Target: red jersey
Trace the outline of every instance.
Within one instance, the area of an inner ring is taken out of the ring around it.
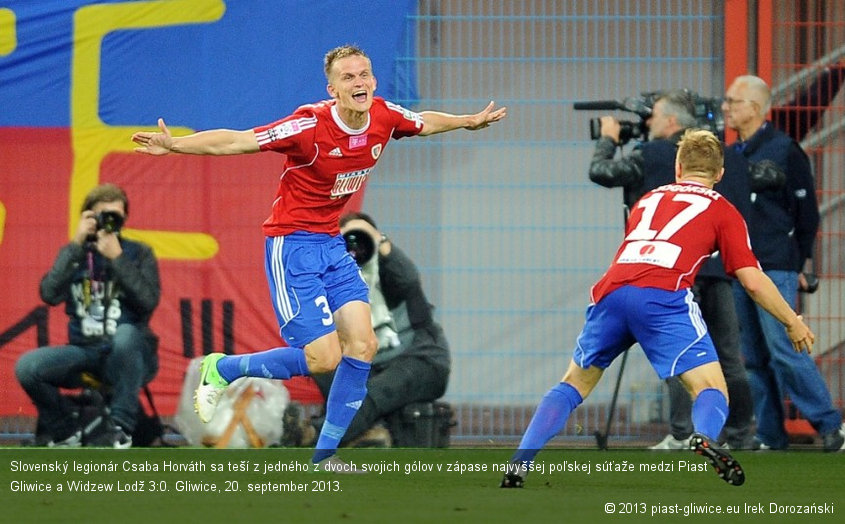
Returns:
[[[634,207],[626,227],[626,236],[609,269],[590,291],[593,304],[622,285],[650,287],[674,291],[692,286],[695,276],[703,262],[715,251],[720,251],[726,273],[732,277],[736,270],[745,267],[761,267],[751,250],[746,224],[740,213],[719,192],[696,183],[687,182],[662,186],[643,196]]]
[[[350,129],[337,114],[334,99],[301,106],[291,116],[254,129],[261,151],[273,150],[287,155],[270,217],[262,224],[265,236],[272,237],[285,235],[297,231],[339,235],[338,221],[348,198],[363,186],[390,138],[399,138],[420,134],[423,124],[422,116],[378,97],[374,97],[367,124],[361,130]]]

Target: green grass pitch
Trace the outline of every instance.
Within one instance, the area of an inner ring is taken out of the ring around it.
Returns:
[[[368,450],[341,450],[343,459],[373,470],[365,475],[301,472],[309,461],[309,449],[218,450],[187,448],[161,448],[121,450],[0,448],[0,522],[75,522],[164,523],[293,522],[429,523],[642,522],[845,522],[845,454],[827,454],[815,451],[769,452],[738,452],[734,454],[746,470],[747,483],[737,488],[721,481],[699,456],[685,452],[656,452],[644,450],[620,450],[546,449],[536,458],[542,470],[530,473],[524,489],[500,489],[501,467],[510,456],[510,449]]]

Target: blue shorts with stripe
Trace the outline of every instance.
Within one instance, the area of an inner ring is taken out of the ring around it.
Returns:
[[[597,303],[589,306],[586,313],[586,322],[577,340],[573,360],[579,367],[586,368],[594,365],[605,370],[616,357],[635,342],[639,343],[652,366],[661,378],[679,375],[698,366],[718,360],[716,352],[697,303],[693,299],[693,293],[688,289],[671,291],[654,288],[642,288],[628,285],[613,291]]]
[[[368,302],[368,288],[353,258],[347,251],[342,235],[332,236],[328,234],[297,232],[285,236],[265,238],[265,267],[271,298],[282,338],[291,346],[303,347],[309,343],[335,330],[332,313],[350,301]]]

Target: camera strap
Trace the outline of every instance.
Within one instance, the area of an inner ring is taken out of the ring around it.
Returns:
[[[102,297],[102,304],[103,310],[102,321],[105,329],[105,323],[107,319],[107,312],[110,305],[113,285],[108,282],[108,273],[105,261],[101,260],[99,261],[95,260],[95,247],[91,246],[86,252],[87,260],[87,274],[83,288],[84,302],[85,308],[90,310],[92,304],[92,300],[96,297]]]

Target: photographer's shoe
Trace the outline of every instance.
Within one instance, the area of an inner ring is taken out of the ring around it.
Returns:
[[[81,430],[77,430],[69,436],[65,438],[58,440],[51,440],[46,443],[47,447],[80,447],[82,444],[82,435]]]
[[[690,438],[691,448],[695,453],[702,456],[709,461],[716,471],[719,477],[729,484],[737,486],[742,485],[745,480],[744,471],[737,461],[725,450],[717,447],[714,442],[707,437],[698,433],[694,433]]]
[[[672,434],[668,434],[661,442],[648,448],[652,450],[669,451],[675,451],[688,450],[690,446],[690,442],[689,438],[681,440],[675,438]]]
[[[205,356],[201,363],[199,384],[194,394],[194,407],[201,421],[205,423],[209,422],[213,417],[219,400],[229,383],[221,377],[217,369],[217,362],[225,356],[220,353],[213,353]]]
[[[104,421],[103,426],[95,435],[87,440],[84,445],[88,447],[101,447],[119,449],[128,449],[132,447],[132,436],[128,433],[120,426],[115,424],[110,418]]]
[[[824,451],[829,452],[833,452],[845,450],[845,423],[843,423],[841,427],[834,431],[827,434],[822,437]]]
[[[528,470],[524,463],[520,462],[511,462],[509,465],[500,484],[500,488],[523,488],[526,475],[527,477]]]

